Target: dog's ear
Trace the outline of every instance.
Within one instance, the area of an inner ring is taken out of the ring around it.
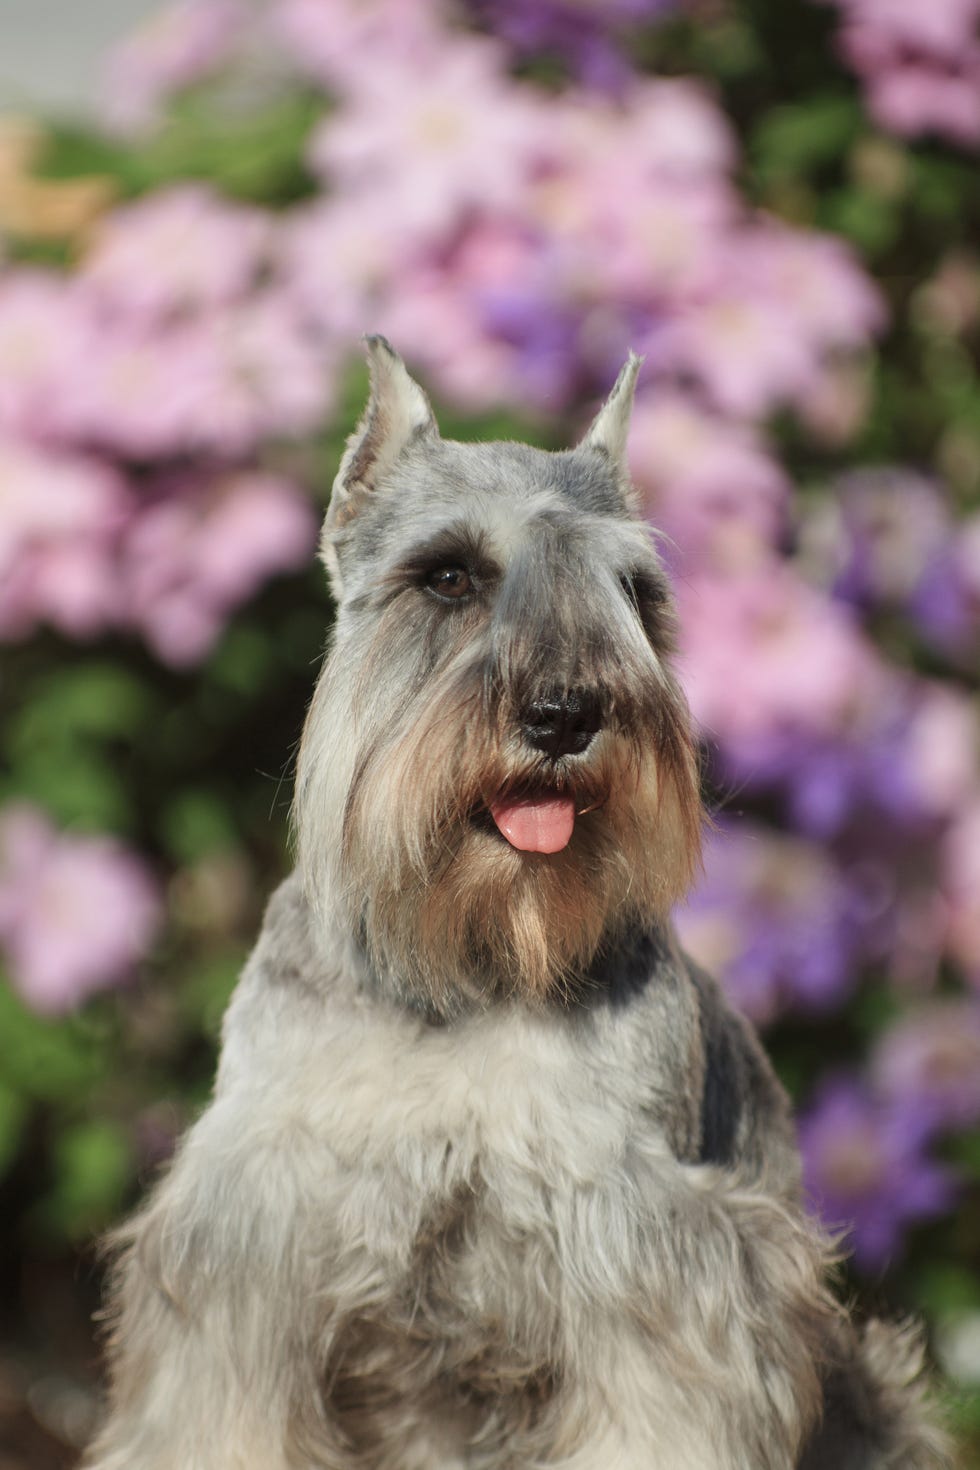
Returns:
[[[370,378],[370,396],[361,422],[348,440],[335,480],[323,529],[321,551],[339,595],[341,580],[334,537],[356,517],[363,505],[409,444],[423,437],[438,437],[438,429],[429,401],[421,387],[411,378],[402,359],[382,335],[366,337]]]
[[[605,454],[622,474],[626,475],[626,446],[637,378],[643,359],[631,351],[607,399],[580,444],[581,448],[595,450]]]

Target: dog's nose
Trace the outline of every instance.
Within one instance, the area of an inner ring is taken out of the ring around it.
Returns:
[[[522,726],[524,737],[535,749],[554,759],[567,755],[580,754],[587,749],[601,725],[600,703],[597,696],[589,690],[554,691],[526,705],[522,713]]]

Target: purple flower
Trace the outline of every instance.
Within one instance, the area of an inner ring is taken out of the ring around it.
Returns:
[[[936,1002],[904,1017],[879,1039],[872,1060],[872,1077],[878,1093],[894,1108],[904,1107],[925,1123],[937,1129],[962,1129],[980,1121],[980,1003],[975,999]]]
[[[159,893],[143,862],[112,837],[59,834],[35,808],[17,803],[0,812],[0,944],[13,986],[33,1009],[52,1014],[73,1009],[90,994],[123,981],[151,945],[162,917]]]
[[[620,42],[620,34],[635,26],[654,21],[675,7],[676,0],[511,0],[470,0],[472,10],[483,23],[497,32],[521,55],[550,54],[560,56],[583,82],[593,87],[614,89],[622,86],[632,73],[627,50]]]
[[[945,836],[942,855],[942,874],[947,923],[946,942],[949,953],[963,969],[969,981],[980,991],[980,836],[980,784],[963,808]]]
[[[123,589],[128,620],[142,632],[161,660],[178,667],[194,664],[207,654],[233,611],[272,576],[302,566],[311,554],[316,534],[316,520],[307,498],[292,485],[270,475],[240,470],[215,479],[161,485],[159,495],[134,522],[124,544]]]
[[[948,1209],[956,1192],[951,1172],[924,1155],[929,1132],[904,1109],[873,1098],[857,1081],[842,1076],[825,1084],[798,1123],[804,1169],[804,1189],[810,1206],[830,1230],[845,1230],[856,1264],[866,1272],[879,1270],[901,1254],[907,1229],[916,1222],[934,1218]]]
[[[785,1009],[819,1012],[838,1005],[854,984],[858,960],[859,915],[849,884],[821,849],[810,843],[743,822],[720,825],[706,844],[704,875],[677,917],[681,938],[693,957],[720,976],[731,999],[759,1024],[767,1024]]]

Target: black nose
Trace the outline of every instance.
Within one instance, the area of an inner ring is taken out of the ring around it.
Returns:
[[[555,691],[526,705],[522,712],[521,720],[524,737],[531,746],[554,759],[567,755],[580,754],[585,751],[601,726],[600,704],[596,695],[588,690]]]

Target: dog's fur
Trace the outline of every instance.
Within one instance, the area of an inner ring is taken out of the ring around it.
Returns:
[[[697,866],[699,822],[697,763],[684,703],[670,670],[671,606],[662,569],[634,503],[622,460],[638,361],[632,357],[581,446],[555,455],[514,444],[462,445],[441,440],[424,394],[383,339],[371,339],[372,398],[338,473],[322,543],[339,605],[335,638],[306,723],[297,780],[298,868],[271,900],[262,934],[227,1014],[215,1097],[147,1206],[125,1231],[115,1290],[110,1414],[85,1464],[95,1470],[924,1470],[944,1463],[942,1442],[923,1405],[917,1344],[906,1330],[851,1325],[827,1291],[827,1245],[800,1206],[798,1165],[787,1103],[752,1033],[676,946],[667,915]],[[501,801],[570,794],[578,811],[570,843],[556,853],[517,850],[493,822]],[[587,692],[598,715],[584,749],[540,750],[529,711],[554,693]]]

